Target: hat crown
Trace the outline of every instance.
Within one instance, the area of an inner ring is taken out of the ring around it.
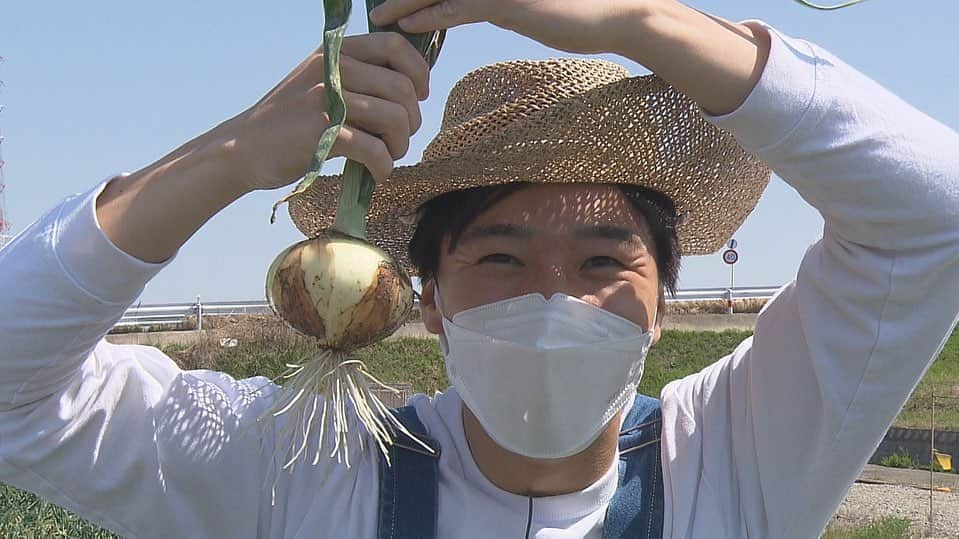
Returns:
[[[415,271],[407,249],[416,228],[417,215],[427,201],[453,191],[518,182],[550,184],[624,184],[646,188],[671,198],[679,212],[685,212],[687,222],[677,230],[683,254],[706,254],[718,250],[741,225],[758,200],[771,175],[768,167],[737,144],[735,137],[706,121],[696,103],[655,75],[629,77],[627,69],[601,60],[566,59],[543,61],[518,61],[496,64],[470,73],[453,88],[447,103],[442,128],[417,165],[395,168],[391,176],[377,184],[368,215],[368,238]],[[290,202],[290,213],[298,228],[311,237],[334,225],[341,184],[337,177],[327,177]]]
[[[519,119],[595,88],[620,81],[631,76],[624,67],[605,60],[574,58],[560,58],[540,61],[508,61],[485,66],[466,75],[452,89],[447,101],[440,132],[424,152],[424,161],[445,157],[473,144],[479,139]]]

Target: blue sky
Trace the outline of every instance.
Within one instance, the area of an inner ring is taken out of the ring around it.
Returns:
[[[253,104],[321,42],[322,2],[293,0],[280,3],[166,0],[157,4],[106,0],[90,2],[5,2],[0,17],[0,78],[6,83],[0,90],[0,128],[4,134],[7,215],[19,231],[64,197],[85,190],[113,173],[138,169]],[[953,101],[959,87],[959,42],[954,25],[959,18],[959,3],[949,0],[875,0],[838,12],[818,12],[798,5],[792,0],[689,1],[690,6],[733,20],[762,19],[786,33],[814,41],[844,59],[930,115],[953,128],[959,127],[959,110]],[[252,193],[217,216],[182,249],[176,260],[147,287],[141,299],[147,303],[188,301],[198,294],[209,301],[262,299],[265,273],[275,254],[301,238],[283,211],[276,225],[269,225],[270,205],[286,191]],[[793,278],[804,251],[821,234],[822,220],[784,182],[775,178],[756,211],[737,234],[742,258],[736,268],[736,285],[779,285]],[[565,55],[526,39],[484,24],[451,31],[432,80],[432,97],[423,105],[424,127],[413,140],[410,153],[401,163],[414,163],[438,128],[444,99],[455,81],[468,71],[492,62],[520,58],[547,58]],[[727,286],[730,273],[718,255],[686,258],[680,281],[681,288]],[[365,32],[365,18],[356,13],[351,33]],[[638,75],[649,72],[640,65],[612,57]]]

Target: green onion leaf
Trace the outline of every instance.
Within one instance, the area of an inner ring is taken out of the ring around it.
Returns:
[[[346,108],[342,93],[339,69],[339,53],[352,6],[352,0],[323,0],[326,19],[323,44],[327,93],[327,105],[331,123],[322,136],[307,173],[295,190],[274,205],[270,222],[275,222],[275,214],[278,206],[300,195],[311,187],[318,177],[321,168],[335,142],[346,119]],[[334,224],[336,230],[361,239],[366,239],[366,219],[376,182],[365,166],[349,159],[344,168]],[[368,20],[369,32],[389,31],[400,33],[423,55],[432,67],[438,58],[446,34],[445,30],[423,34],[407,34],[401,31],[398,26],[378,27]],[[386,0],[367,0],[367,14]]]
[[[352,7],[352,0],[324,0],[325,23],[323,44],[327,110],[330,120],[330,124],[321,137],[304,179],[293,192],[274,204],[271,216],[271,223],[274,223],[278,206],[295,198],[310,188],[317,178],[322,167],[337,139],[346,118],[346,105],[343,97],[339,66],[340,50]]]
[[[334,228],[342,232],[361,239],[366,239],[366,219],[375,186],[372,176],[362,164],[348,160],[344,169],[341,182],[341,191],[337,207]],[[436,63],[446,31],[423,34],[407,34],[401,31],[398,26],[378,27],[368,19],[369,32],[396,32],[405,36],[410,42],[427,60],[431,67]],[[386,0],[367,0],[367,14]]]

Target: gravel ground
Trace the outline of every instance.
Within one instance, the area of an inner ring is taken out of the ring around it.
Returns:
[[[933,514],[934,524],[931,531],[927,531],[929,511],[929,491],[912,487],[896,485],[883,485],[856,483],[852,487],[833,520],[835,526],[857,526],[887,516],[907,518],[912,522],[912,537],[953,538],[959,537],[959,493],[954,493],[933,492]]]

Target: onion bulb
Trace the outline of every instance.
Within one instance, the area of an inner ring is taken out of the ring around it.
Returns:
[[[391,334],[407,320],[413,308],[413,288],[407,272],[382,250],[367,242],[328,228],[318,236],[292,245],[278,255],[268,271],[266,294],[273,310],[295,329],[318,340],[321,346],[335,350],[350,351],[379,341]]]

